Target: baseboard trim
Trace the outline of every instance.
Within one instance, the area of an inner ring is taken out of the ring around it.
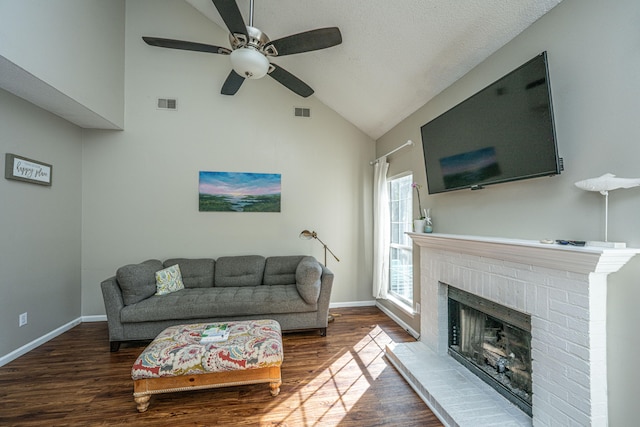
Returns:
[[[405,322],[397,316],[387,308],[380,304],[376,302],[375,306],[377,307],[393,320],[404,329],[417,340],[419,339],[420,333],[416,331]]]
[[[329,308],[339,308],[360,307],[373,306],[377,305],[375,300],[370,300],[372,301],[362,301],[348,302],[334,303],[330,303]]]
[[[105,315],[92,315],[90,316],[82,316],[81,319],[83,323],[86,322],[98,322],[107,321],[107,316]]]
[[[32,341],[4,356],[0,357],[0,367],[5,365],[54,338],[82,323],[82,318],[78,318]]]

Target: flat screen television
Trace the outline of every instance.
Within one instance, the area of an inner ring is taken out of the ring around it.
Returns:
[[[562,170],[556,140],[546,51],[534,58],[459,104],[421,127],[421,133],[429,194],[465,189],[479,189],[486,185],[559,174]]]

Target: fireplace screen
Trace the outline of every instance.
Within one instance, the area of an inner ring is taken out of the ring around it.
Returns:
[[[448,290],[449,298],[449,354],[531,416],[532,389],[531,376],[531,337],[530,316],[521,313],[450,286]]]

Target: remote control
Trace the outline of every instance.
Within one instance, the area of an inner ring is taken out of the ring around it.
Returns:
[[[556,244],[557,243],[561,245],[582,246],[585,246],[586,242],[585,241],[565,240],[556,240]]]

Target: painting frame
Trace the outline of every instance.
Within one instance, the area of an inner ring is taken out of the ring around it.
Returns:
[[[281,212],[281,174],[271,173],[200,171],[198,186],[198,204],[200,212],[253,212],[266,213],[273,212],[277,213]]]
[[[50,187],[52,185],[53,165],[11,153],[5,153],[5,179],[18,181]]]

